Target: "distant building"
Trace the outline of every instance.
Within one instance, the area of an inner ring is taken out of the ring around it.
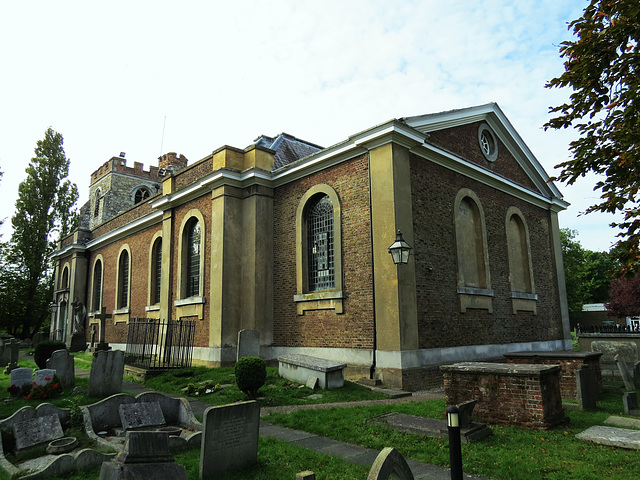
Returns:
[[[348,363],[347,376],[369,376],[371,371],[387,385],[412,390],[437,383],[439,364],[501,356],[506,351],[571,349],[557,214],[568,205],[496,103],[458,110],[391,120],[350,136],[327,149],[286,134],[260,138],[244,150],[224,145],[194,164],[171,152],[146,172],[138,162],[130,169],[122,157],[112,158],[92,174],[89,202],[83,208],[82,228],[62,240],[56,253],[56,289],[52,336],[69,342],[74,329],[72,303],[87,310],[86,341],[98,334],[97,313],[105,306],[110,316],[104,334],[114,348],[125,348],[128,322],[135,317],[196,320],[194,362],[214,366],[234,363],[238,330],[251,328],[260,332],[261,356],[269,360],[286,353],[301,353]],[[408,264],[395,266],[387,250],[399,229],[412,249]]]

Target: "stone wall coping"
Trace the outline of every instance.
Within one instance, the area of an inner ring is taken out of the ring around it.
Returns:
[[[561,371],[561,365],[518,364],[512,363],[469,362],[461,362],[456,364],[440,366],[440,370],[444,372],[461,372],[479,374],[492,374],[518,376],[522,376],[541,375]]]
[[[326,372],[340,370],[346,368],[346,364],[311,356],[300,354],[293,354],[289,355],[277,356],[278,361],[284,363],[312,369],[317,371]]]
[[[571,351],[530,351],[508,352],[504,354],[504,358],[528,358],[535,357],[559,359],[578,359],[599,358],[604,353],[600,352],[591,352],[575,351],[569,350]]]
[[[635,339],[640,338],[640,333],[582,333],[582,332],[578,334],[578,338],[617,338],[622,339],[633,338]]]

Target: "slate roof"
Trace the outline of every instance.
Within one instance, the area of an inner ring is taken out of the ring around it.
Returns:
[[[274,170],[282,167],[300,159],[306,157],[323,149],[322,147],[300,139],[286,133],[282,133],[274,137],[270,137],[262,135],[253,142],[257,145],[268,148],[275,151],[274,160]]]

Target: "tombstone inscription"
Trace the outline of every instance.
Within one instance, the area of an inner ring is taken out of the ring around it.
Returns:
[[[32,381],[33,369],[27,368],[18,368],[11,371],[11,375],[10,379],[11,385],[17,386],[21,388],[25,385],[31,385]]]
[[[71,387],[75,386],[75,370],[73,357],[67,350],[61,349],[53,352],[50,358],[46,362],[47,368],[55,370],[57,376],[58,376],[63,387]]]
[[[157,426],[164,426],[166,422],[162,411],[159,402],[139,402],[141,403],[123,404],[119,405],[119,413],[123,429],[128,430],[139,428]]]
[[[13,425],[13,430],[15,441],[16,452],[20,452],[37,445],[49,442],[64,436],[59,417],[55,414],[51,414],[19,422]]]
[[[34,384],[37,386],[41,386],[46,385],[52,382],[53,378],[57,371],[53,369],[42,369],[40,370],[36,370],[34,374]]]
[[[204,480],[210,480],[222,478],[226,473],[253,465],[257,462],[260,406],[255,400],[231,405],[209,407],[204,414],[203,436],[201,444],[200,467],[200,477]]]

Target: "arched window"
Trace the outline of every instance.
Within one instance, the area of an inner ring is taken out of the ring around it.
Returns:
[[[149,198],[150,196],[150,191],[148,188],[144,187],[140,187],[135,191],[134,198],[134,203],[137,204]]]
[[[468,308],[479,309],[485,309],[492,313],[492,301],[493,291],[491,287],[486,229],[483,210],[477,195],[469,189],[463,189],[458,192],[454,206],[455,218],[456,249],[458,273],[458,291],[461,303],[461,312],[465,312]]]
[[[293,299],[297,304],[297,313],[301,315],[308,310],[333,309],[337,313],[343,313],[341,233],[341,207],[339,197],[333,188],[325,184],[319,184],[309,189],[300,200],[296,214],[296,230],[297,292]]]
[[[126,249],[121,252],[118,263],[118,279],[117,308],[119,309],[129,307],[129,296],[130,274],[130,266],[129,253]]]
[[[334,250],[333,227],[333,207],[331,201],[327,195],[317,195],[309,204],[306,216],[307,232],[307,259],[308,290],[313,291],[330,289],[334,287]]]
[[[60,288],[65,290],[69,288],[69,270],[66,266],[63,270],[62,278],[61,281]]]
[[[153,244],[151,258],[151,303],[156,304],[160,302],[161,285],[162,255],[162,237],[156,239]]]
[[[186,242],[185,246],[186,250],[186,272],[185,297],[192,297],[200,295],[200,265],[201,231],[200,223],[197,219],[193,219],[188,225],[186,233]]]
[[[102,264],[101,260],[97,260],[94,265],[93,274],[92,304],[92,311],[96,312],[101,310],[102,288]]]
[[[511,289],[511,293],[513,312],[515,315],[518,310],[527,311],[536,313],[536,304],[537,296],[535,292],[532,263],[528,229],[525,219],[520,210],[515,207],[510,207],[507,213],[506,224],[507,241],[509,268],[509,278]]]

